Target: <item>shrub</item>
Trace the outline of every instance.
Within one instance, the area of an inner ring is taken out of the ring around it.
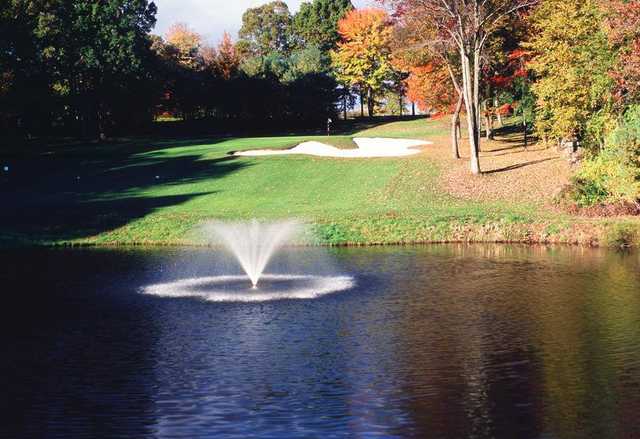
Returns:
[[[627,160],[637,167],[640,167],[640,105],[634,105],[629,108],[626,113],[622,124],[610,134],[608,141],[609,144],[624,151],[626,160]]]
[[[617,122],[616,118],[609,108],[608,108],[595,112],[586,123],[585,134],[582,144],[591,150],[596,149],[600,149],[605,146],[607,133],[614,131],[617,127]]]
[[[638,232],[637,228],[630,224],[617,224],[609,229],[608,230],[605,237],[605,244],[610,247],[625,248],[632,247],[636,241]]]
[[[640,106],[634,106],[627,111],[623,120],[607,137],[603,149],[597,154],[586,160],[576,174],[573,181],[575,186],[573,193],[574,198],[578,205],[583,207],[601,203],[636,203],[640,198]]]

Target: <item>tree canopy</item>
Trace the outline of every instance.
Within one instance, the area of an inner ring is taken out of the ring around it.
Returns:
[[[10,0],[3,3],[0,15],[2,40],[0,54],[6,99],[5,103],[17,117],[23,127],[31,126],[30,130],[36,130],[43,117],[80,122],[78,127],[86,133],[90,131],[99,132],[125,109],[127,97],[142,94],[149,79],[148,63],[148,34],[155,22],[156,5],[146,0],[105,0],[99,4],[88,0],[69,2],[61,0],[39,1]]]
[[[265,56],[272,52],[284,52],[289,50],[292,44],[290,31],[292,19],[289,9],[286,3],[280,0],[276,0],[261,6],[249,9],[242,15],[242,26],[239,32],[239,49],[244,53],[256,56]]]
[[[361,9],[349,11],[338,24],[338,31],[341,37],[336,50],[331,52],[331,56],[338,80],[360,90],[362,96],[366,96],[370,116],[373,112],[376,94],[383,90],[386,81],[390,79],[394,72],[391,60],[390,44],[392,29],[387,13],[379,9]]]
[[[310,2],[305,2],[301,4],[300,9],[293,19],[293,32],[297,36],[300,45],[304,46],[313,45],[324,51],[333,49],[340,37],[337,28],[339,20],[343,18],[346,13],[354,9],[351,0],[314,0]]]
[[[532,28],[532,39],[526,46],[535,53],[533,60],[529,65],[538,78],[533,86],[533,90],[538,100],[538,130],[544,136],[554,139],[571,139],[585,137],[589,115],[604,109],[611,95],[605,92],[612,86],[611,78],[608,73],[612,66],[613,58],[602,24],[604,17],[595,0],[544,0],[531,16]]]

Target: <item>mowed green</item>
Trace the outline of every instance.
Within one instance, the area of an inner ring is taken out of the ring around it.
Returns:
[[[81,145],[26,155],[20,163],[26,171],[32,164],[37,174],[5,182],[12,213],[3,215],[0,241],[45,244],[201,244],[203,239],[194,232],[201,223],[210,220],[297,218],[310,223],[319,242],[332,244],[355,243],[415,242],[445,239],[453,224],[482,224],[490,222],[531,223],[534,219],[532,206],[501,203],[480,203],[458,200],[440,191],[438,181],[441,170],[428,154],[398,158],[340,159],[296,155],[256,157],[232,157],[231,151],[267,148],[289,148],[304,140],[320,140],[345,149],[352,146],[352,137],[371,136],[427,139],[447,133],[442,122],[419,119],[385,124],[343,136],[291,136],[120,143],[100,147]]]

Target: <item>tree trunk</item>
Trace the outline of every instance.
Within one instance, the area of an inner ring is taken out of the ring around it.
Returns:
[[[497,120],[499,125],[499,127],[503,127],[503,123],[502,116],[498,110],[498,101],[497,96],[494,95],[494,97],[493,106],[496,111]]]
[[[346,88],[343,97],[343,120],[347,121],[347,97]]]
[[[485,117],[485,138],[489,141],[492,137],[491,124],[491,119],[490,121],[491,116],[488,114],[486,114]]]
[[[484,109],[485,129],[486,127],[485,133],[486,139],[489,140],[493,139],[493,116],[490,111],[487,100],[485,100],[484,105]]]
[[[415,102],[412,102],[412,116],[415,116],[416,115],[415,108]]]
[[[399,95],[399,114],[401,118],[403,115],[403,97],[401,93]]]
[[[373,94],[371,89],[369,89],[367,95],[367,104],[368,116],[373,118],[374,114],[374,103]]]
[[[106,140],[106,135],[104,130],[104,126],[103,115],[101,110],[99,104],[98,104],[96,112],[96,136],[98,141],[101,142],[105,140]]]
[[[452,155],[454,159],[460,159],[459,150],[459,141],[458,143],[459,136],[460,118],[460,114],[462,107],[463,101],[463,97],[462,93],[459,93],[459,97],[452,117],[451,134],[451,139]]]
[[[461,50],[461,62],[462,66],[463,82],[462,86],[464,95],[464,100],[467,113],[468,132],[470,152],[470,167],[473,174],[480,174],[479,151],[480,138],[479,133],[480,118],[479,109],[479,55],[478,50],[469,51],[464,46]]]
[[[527,124],[526,115],[524,111],[524,109],[522,114],[523,116],[523,126],[524,142],[524,146],[525,150],[528,150],[528,146],[527,129]]]
[[[364,116],[364,94],[362,90],[360,90],[360,100],[361,118],[365,117]]]

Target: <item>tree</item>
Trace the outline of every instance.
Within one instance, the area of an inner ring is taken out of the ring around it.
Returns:
[[[216,66],[224,79],[228,79],[238,71],[241,59],[235,44],[228,33],[225,32],[222,39],[217,48]]]
[[[424,41],[433,41],[435,29],[429,26],[429,21],[422,16],[423,10],[414,9],[409,11],[404,10],[402,15],[397,17],[394,32],[393,44],[394,64],[398,69],[410,72],[406,82],[408,97],[423,111],[433,110],[447,112],[453,112],[451,122],[451,148],[453,158],[459,159],[460,116],[463,100],[461,85],[461,77],[458,66],[458,54],[455,46],[443,41],[434,41],[427,45]]]
[[[419,109],[425,112],[433,111],[440,112],[449,112],[453,103],[457,98],[449,79],[448,72],[440,65],[436,63],[428,63],[423,65],[412,66],[408,68],[410,74],[406,81],[407,87],[407,95],[408,99],[417,104]]]
[[[516,78],[526,78],[526,70],[522,69],[521,59],[513,58],[520,47],[528,32],[526,21],[515,15],[505,17],[503,24],[487,40],[484,60],[481,73],[482,73],[480,94],[483,105],[483,113],[485,121],[485,131],[487,139],[493,139],[494,116],[501,122],[501,116],[498,110],[502,99],[506,99],[511,102],[513,95],[513,86]]]
[[[623,105],[638,101],[640,97],[640,0],[634,0],[624,1],[620,0],[610,0],[609,11],[608,10],[605,30],[609,38],[610,43],[619,55],[613,68],[612,75],[616,82],[615,99]]]
[[[176,49],[179,60],[181,64],[189,68],[196,68],[201,64],[200,51],[202,40],[201,36],[197,33],[189,28],[185,23],[175,23],[167,30],[165,37],[165,41]]]
[[[0,128],[4,125],[9,129],[3,132],[29,135],[49,125],[51,106],[54,100],[52,76],[54,72],[55,66],[43,58],[43,50],[50,45],[50,34],[40,30],[38,24],[40,18],[37,6],[25,1],[11,1],[0,2]]]
[[[340,37],[337,29],[338,21],[349,11],[354,9],[351,0],[312,0],[314,1],[302,3],[299,12],[293,17],[293,30],[295,35],[299,40],[300,46],[307,46],[312,45],[317,47],[324,52],[333,49]]]
[[[48,86],[47,92],[39,95],[39,103],[31,108],[21,108],[22,115],[29,119],[40,108],[49,107],[43,121],[62,120],[68,123],[78,121],[84,135],[102,135],[106,128],[118,118],[115,112],[124,110],[123,100],[129,99],[129,120],[133,119],[141,102],[136,100],[149,82],[149,73],[145,67],[149,57],[147,34],[155,23],[156,6],[146,0],[104,0],[98,8],[94,2],[87,0],[74,1],[52,0],[47,2],[11,0],[3,3],[1,16],[3,33],[10,29],[3,37],[2,57],[8,60],[12,74],[12,84],[18,88],[34,79],[32,87]],[[20,96],[28,96],[32,93],[22,89]]]
[[[288,8],[287,4],[280,0],[276,0],[261,6],[246,10],[242,17],[242,26],[239,33],[238,49],[247,55],[252,56],[264,57],[271,52],[281,52],[285,53],[289,51],[291,47],[291,36],[290,32],[292,18]]]
[[[283,80],[290,82],[305,75],[318,74],[329,76],[329,62],[328,55],[315,46],[309,46],[307,48],[295,51],[291,55],[288,60],[288,70],[283,77]]]
[[[409,70],[410,74],[407,80],[407,96],[411,101],[415,102],[422,111],[435,111],[439,113],[452,113],[451,130],[451,154],[454,159],[460,159],[459,147],[460,129],[460,113],[463,105],[461,93],[452,85],[449,72],[446,67],[434,60],[426,64],[412,67]]]
[[[483,56],[487,39],[503,25],[505,17],[536,4],[537,0],[385,0],[394,7],[396,14],[400,16],[407,11],[419,10],[425,21],[425,25],[430,31],[425,34],[430,35],[424,42],[425,46],[443,44],[456,47],[459,54],[459,65],[462,76],[461,87],[467,114],[469,140],[471,155],[471,169],[474,174],[480,174],[479,151],[481,73],[482,64],[486,60]]]
[[[236,75],[239,70],[241,58],[235,44],[228,33],[224,31],[222,39],[216,47],[205,45],[200,50],[200,54],[207,69],[220,75],[223,79],[227,80]]]
[[[390,40],[392,30],[387,13],[379,9],[363,9],[349,11],[338,23],[338,31],[342,39],[338,44],[337,49],[331,52],[332,63],[339,81],[360,90],[361,100],[366,96],[369,116],[373,115],[376,95],[382,90],[387,80],[391,79],[394,72],[391,62]]]
[[[153,68],[156,78],[160,84],[161,94],[159,105],[159,110],[187,119],[194,118],[202,95],[201,70],[203,66],[199,58],[185,57],[184,53],[175,46],[167,42],[161,37],[152,35],[152,50],[155,54],[156,64]]]
[[[611,95],[612,82],[609,72],[612,66],[613,57],[603,27],[604,18],[595,0],[543,0],[531,16],[532,28],[532,38],[527,47],[533,51],[533,59],[529,65],[537,77],[532,89],[537,98],[537,129],[546,138],[555,139],[559,142],[566,140],[572,141],[585,139],[591,122],[596,122],[594,115],[601,111],[606,111]]]
[[[512,113],[521,116],[525,133],[525,149],[527,145],[526,133],[530,122],[534,122],[535,108],[535,98],[531,90],[532,80],[532,72],[526,67],[531,59],[531,52],[517,48],[511,51],[505,50],[506,61],[492,71],[489,80],[490,87],[494,92],[494,104],[492,110],[502,125],[501,117]]]

